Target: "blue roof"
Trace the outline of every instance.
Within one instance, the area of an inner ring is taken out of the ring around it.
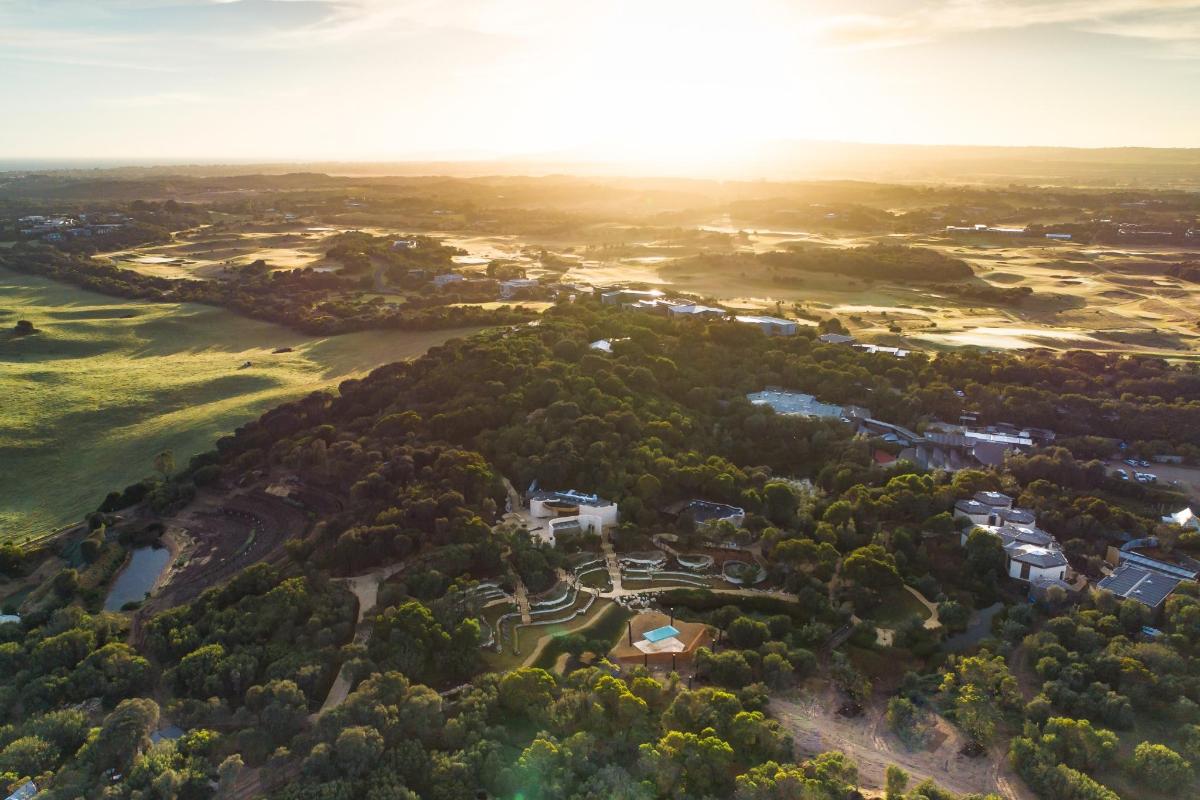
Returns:
[[[650,631],[644,634],[644,639],[652,643],[656,643],[662,640],[677,636],[681,633],[672,625],[668,625]]]

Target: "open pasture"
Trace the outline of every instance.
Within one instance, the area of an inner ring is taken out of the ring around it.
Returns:
[[[388,362],[410,358],[465,331],[372,331],[322,339],[309,337],[269,323],[250,320],[217,308],[188,304],[156,304],[116,299],[35,277],[0,270],[0,386],[5,398],[0,417],[0,539],[21,539],[72,522],[95,508],[109,491],[117,490],[153,472],[153,455],[169,448],[182,468],[191,456],[212,448],[217,438],[274,406]],[[40,332],[19,338],[9,332],[18,319],[30,320]]]

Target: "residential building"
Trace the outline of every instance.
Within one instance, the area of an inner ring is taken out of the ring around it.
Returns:
[[[391,248],[394,250],[405,250],[414,249],[418,246],[418,242],[416,240],[408,239],[397,239],[392,242]]]
[[[521,291],[527,289],[534,288],[539,285],[539,281],[534,278],[519,278],[506,280],[500,282],[500,298],[507,299],[511,298]]]
[[[818,336],[818,340],[827,344],[852,344],[856,341],[855,337],[849,335],[837,333],[826,333]]]
[[[1013,505],[1013,498],[1001,492],[989,491],[981,491],[974,494],[974,499],[978,502],[989,507],[997,510],[1002,509],[1012,509]]]

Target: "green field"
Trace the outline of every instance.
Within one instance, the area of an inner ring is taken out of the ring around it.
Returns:
[[[432,346],[472,331],[373,331],[319,339],[203,305],[146,303],[116,299],[45,280],[0,269],[0,539],[22,539],[77,520],[98,505],[105,495],[151,473],[154,454],[171,448],[180,467],[194,454],[211,449],[215,439],[275,405],[383,364],[419,355]],[[31,320],[40,332],[20,338],[9,333],[18,319]],[[290,347],[293,352],[273,354],[272,349]]]

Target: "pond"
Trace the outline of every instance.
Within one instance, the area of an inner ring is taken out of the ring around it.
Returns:
[[[142,600],[153,587],[170,559],[170,551],[165,548],[142,547],[134,550],[128,563],[118,575],[104,604],[104,611],[118,611],[127,603]]]

